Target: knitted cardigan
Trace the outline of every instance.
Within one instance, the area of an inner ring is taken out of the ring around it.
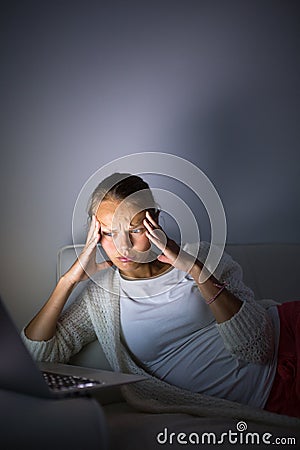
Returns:
[[[22,338],[36,361],[66,362],[85,345],[97,338],[113,370],[136,374],[148,377],[145,381],[121,387],[122,393],[128,403],[140,411],[156,413],[178,412],[201,416],[229,417],[266,423],[299,427],[300,420],[251,407],[227,400],[189,391],[167,383],[149,374],[141,367],[121,341],[120,332],[119,275],[110,268],[99,273],[96,280],[90,281],[84,290],[62,315],[58,322],[55,336],[47,341],[33,341],[27,338],[23,329]],[[227,349],[235,356],[245,360],[257,363],[266,363],[272,357],[274,350],[273,326],[264,306],[259,305],[254,299],[252,291],[242,283],[242,268],[228,255],[224,254],[215,273],[220,281],[226,281],[228,290],[244,301],[240,309],[229,321],[216,325]],[[204,263],[209,248],[207,243],[201,243],[199,258]]]

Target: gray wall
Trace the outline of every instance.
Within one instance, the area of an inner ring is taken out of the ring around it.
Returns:
[[[71,242],[71,224],[73,207],[82,185],[102,165],[127,154],[146,151],[167,152],[186,158],[202,169],[214,184],[220,195],[226,211],[228,226],[228,242],[300,242],[300,226],[298,200],[299,182],[299,6],[298,1],[161,1],[157,2],[45,1],[4,1],[1,28],[2,65],[1,70],[1,286],[0,290],[19,326],[30,318],[35,310],[44,302],[54,285],[56,254],[60,247]],[[203,237],[209,233],[207,221],[203,216]]]

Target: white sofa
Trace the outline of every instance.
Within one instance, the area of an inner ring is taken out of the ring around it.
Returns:
[[[221,432],[236,431],[237,420],[214,417],[194,417],[184,414],[147,414],[139,413],[130,408],[123,400],[120,392],[113,391],[105,398],[101,398],[108,424],[111,450],[151,450],[162,447],[173,448],[195,448],[195,445],[178,443],[175,437],[171,438],[177,442],[170,443],[170,436],[167,444],[157,443],[157,434],[162,433],[182,432],[187,434],[193,432],[201,433],[210,432],[221,437]],[[260,299],[264,298],[273,299],[281,303],[287,301],[300,299],[299,287],[298,264],[300,256],[300,244],[247,244],[241,245],[234,244],[226,246],[226,250],[243,268],[245,283],[253,289],[256,298]],[[110,367],[98,342],[93,342],[84,348],[79,354],[72,358],[71,363],[89,367],[109,369]],[[261,440],[264,433],[269,432],[272,436],[271,440],[276,438],[287,437],[296,438],[297,444],[292,448],[300,448],[300,430],[266,426],[260,424],[248,423],[248,430],[259,434],[260,446],[253,445],[252,448],[265,448]],[[58,252],[57,273],[58,278],[64,273],[77,257],[73,246],[65,246]],[[71,301],[85,285],[81,284],[72,295]],[[236,443],[233,448],[245,448],[245,444]],[[212,444],[203,444],[201,448],[211,448]],[[224,444],[219,444],[220,448],[225,449]],[[162,434],[160,438],[165,439],[166,434]],[[78,246],[78,252],[82,246]],[[217,443],[214,447],[218,447]]]

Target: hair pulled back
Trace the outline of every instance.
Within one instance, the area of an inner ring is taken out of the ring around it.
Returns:
[[[146,209],[153,214],[157,213],[155,200],[147,182],[137,175],[133,175],[129,173],[120,173],[116,172],[106,178],[100,182],[91,195],[88,206],[88,215],[90,219],[96,213],[99,206],[102,201],[118,201],[120,202],[126,199],[130,195],[143,190],[143,199],[148,201]],[[153,205],[153,207],[149,207],[149,205]]]

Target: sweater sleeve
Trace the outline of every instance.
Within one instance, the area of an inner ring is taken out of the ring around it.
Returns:
[[[82,347],[96,339],[95,333],[88,310],[84,295],[80,295],[62,314],[57,324],[55,335],[50,339],[46,341],[34,341],[29,339],[26,335],[23,328],[21,336],[26,346],[36,361],[57,362],[66,363],[74,355],[80,351]]]
[[[275,348],[275,331],[272,321],[265,308],[258,304],[254,298],[254,294],[252,290],[244,284],[242,269],[240,265],[232,259],[230,255],[224,253],[214,274],[219,281],[227,283],[227,289],[242,301],[243,303],[239,311],[229,320],[216,325],[226,348],[232,355],[249,362],[264,364],[273,359]],[[209,244],[205,243],[201,243],[200,250],[200,257],[203,261],[208,252]]]

